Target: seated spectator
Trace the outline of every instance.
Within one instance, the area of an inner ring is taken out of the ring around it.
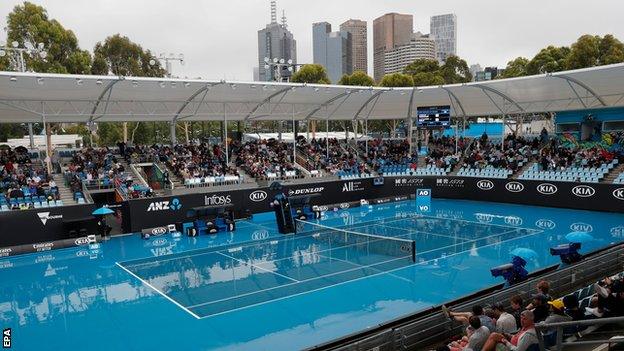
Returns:
[[[485,315],[483,307],[479,305],[474,305],[471,312],[454,312],[447,309],[446,306],[442,306],[443,313],[448,317],[460,322],[465,325],[468,325],[469,319],[471,316],[475,316],[479,318],[482,325],[486,327],[491,331],[496,331],[495,323],[491,318]]]
[[[517,329],[520,329],[521,327],[520,319],[520,315],[523,310],[523,301],[522,297],[518,295],[515,295],[510,298],[511,309],[512,309],[511,313],[514,317],[516,321],[516,325]]]
[[[533,315],[533,322],[538,323],[544,321],[548,317],[549,313],[548,297],[543,294],[540,293],[533,295],[532,303],[529,305],[534,308],[532,309]]]
[[[526,310],[521,313],[521,322],[522,328],[516,333],[512,335],[508,334],[492,333],[481,350],[486,351],[508,350],[511,351],[527,351],[531,346],[539,344],[534,324],[534,315],[530,310]]]
[[[489,329],[481,324],[481,319],[477,316],[472,315],[468,320],[469,324],[467,331],[467,336],[463,338],[458,342],[454,342],[448,345],[452,351],[463,350],[481,350],[491,333]]]
[[[505,333],[510,334],[515,332],[519,329],[517,328],[516,321],[513,315],[505,311],[505,310],[502,304],[498,303],[493,306],[493,310],[494,310],[498,313],[498,317],[496,320],[496,331],[500,333]]]

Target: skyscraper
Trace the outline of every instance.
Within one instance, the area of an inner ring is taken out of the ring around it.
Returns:
[[[405,67],[417,59],[427,59],[436,60],[436,47],[435,40],[429,35],[424,35],[420,32],[416,32],[412,36],[410,43],[406,45],[397,46],[390,50],[386,50],[384,60],[384,68],[385,74],[397,73],[402,72]]]
[[[412,35],[413,27],[413,15],[393,13],[389,13],[375,19],[373,23],[374,69],[374,79],[379,82],[383,77],[385,73],[384,65],[385,57],[385,52],[395,47],[409,44]]]
[[[323,65],[327,69],[328,76],[332,83],[338,83],[343,74],[352,74],[352,38],[350,33],[346,31],[331,32],[331,24],[325,22],[313,23],[313,63]]]
[[[352,45],[352,72],[359,71],[367,72],[368,68],[367,43],[367,23],[368,22],[356,19],[351,19],[346,21],[340,25],[340,30],[345,31],[351,34],[352,42],[351,47]]]
[[[285,61],[292,60],[293,64],[297,62],[296,41],[291,33],[288,29],[285,15],[282,16],[282,22],[278,24],[277,19],[276,1],[271,1],[271,23],[267,24],[266,27],[258,31],[258,72],[260,81],[275,81],[276,73],[269,68],[265,68],[265,58],[274,59],[274,58],[281,59]],[[285,77],[290,76],[290,72],[286,70],[280,76]]]
[[[430,27],[430,33],[436,39],[437,57],[439,62],[441,63],[446,60],[447,57],[451,55],[457,55],[457,16],[454,14],[444,14],[444,15],[431,16]]]

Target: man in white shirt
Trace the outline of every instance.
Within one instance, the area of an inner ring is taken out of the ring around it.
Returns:
[[[503,304],[496,304],[491,308],[495,311],[500,315],[496,321],[496,328],[497,332],[501,333],[512,334],[517,331],[516,321],[514,316],[504,310]]]

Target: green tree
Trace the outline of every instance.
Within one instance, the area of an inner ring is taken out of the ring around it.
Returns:
[[[549,72],[556,72],[566,70],[566,60],[570,52],[570,48],[564,46],[560,47],[548,46],[540,51],[526,66],[526,71],[527,75],[543,74]]]
[[[361,71],[357,71],[350,75],[343,75],[338,83],[340,85],[364,86],[374,86],[375,84],[374,79],[366,74],[366,73]]]
[[[441,85],[445,84],[445,80],[439,73],[435,72],[420,72],[412,76],[415,86],[430,86]]]
[[[127,37],[116,34],[106,38],[103,43],[99,42],[95,45],[93,65],[91,71],[93,74],[106,75],[111,74],[123,76],[163,77],[166,73],[159,62],[149,50],[145,50],[139,45],[133,42]]]
[[[624,44],[619,40],[612,35],[609,34],[603,37],[600,43],[600,53],[599,64],[604,65],[619,63],[624,62]]]
[[[423,86],[440,85],[446,83],[441,73],[439,64],[437,60],[425,59],[417,59],[404,68],[403,73],[412,76],[414,82],[414,86]]]
[[[306,64],[301,67],[297,72],[292,75],[291,81],[297,83],[325,84],[331,84],[325,69],[322,65],[316,64]]]
[[[384,76],[380,82],[380,86],[387,87],[414,87],[414,81],[412,76],[406,74],[400,73],[389,74]]]
[[[571,50],[566,60],[566,69],[575,69],[624,62],[624,45],[612,35],[606,35],[603,39],[599,36],[583,35],[571,46]]]
[[[15,41],[23,45],[27,42],[35,44],[42,43],[47,54],[46,58],[25,56],[26,65],[28,69],[37,72],[52,73],[89,74],[91,63],[91,56],[88,51],[79,48],[77,39],[73,32],[64,28],[58,21],[49,18],[46,10],[42,7],[29,2],[24,2],[23,5],[17,5],[7,17],[7,43]],[[1,69],[8,69],[8,60],[4,59],[0,64],[6,66]]]
[[[521,76],[526,76],[527,74],[526,66],[528,65],[529,61],[527,58],[522,57],[518,57],[513,60],[508,62],[506,67],[504,71],[501,75],[497,76],[497,79],[518,77]]]
[[[451,55],[446,59],[444,64],[441,66],[439,71],[445,82],[447,84],[466,83],[472,81],[472,75],[469,69],[467,62],[455,55]]]

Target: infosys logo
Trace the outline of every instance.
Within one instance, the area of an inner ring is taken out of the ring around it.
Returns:
[[[578,185],[580,186],[575,186],[572,190],[572,194],[573,194],[578,197],[582,197],[584,198],[593,196],[595,193],[595,189],[589,186],[585,185]]]
[[[613,191],[613,195],[616,199],[623,200],[624,200],[624,188],[619,188]]]
[[[537,186],[536,190],[540,193],[546,195],[551,195],[555,194],[558,190],[557,186],[554,185],[550,183],[542,183]]]
[[[506,183],[505,187],[508,191],[516,193],[521,192],[524,190],[524,185],[521,183],[513,181],[513,182]]]
[[[265,191],[259,190],[258,190],[251,193],[250,192],[249,199],[255,202],[260,202],[264,200],[268,197],[268,195]]]
[[[492,181],[488,180],[481,180],[477,182],[477,187],[482,190],[490,190],[494,188],[494,184]]]
[[[45,226],[48,220],[53,219],[62,219],[63,217],[63,215],[50,215],[50,212],[41,212],[37,213],[38,216],[43,225]]]
[[[230,204],[231,202],[231,196],[229,195],[214,195],[210,196],[206,195],[205,198],[205,205],[208,206],[219,205],[223,205]]]

